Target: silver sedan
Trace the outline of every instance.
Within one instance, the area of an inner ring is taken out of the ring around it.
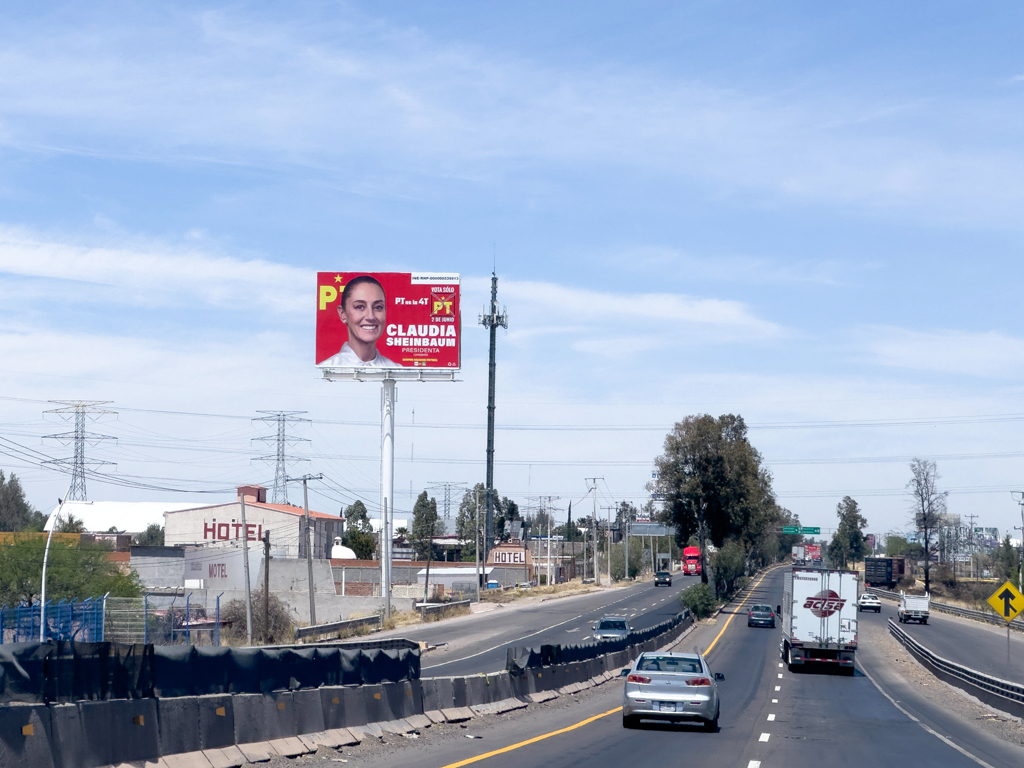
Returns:
[[[622,713],[624,728],[633,728],[642,720],[657,720],[675,722],[700,722],[707,731],[714,732],[718,726],[720,710],[717,682],[724,679],[724,675],[711,672],[703,655],[670,652],[661,653],[643,653],[628,672],[624,685]]]

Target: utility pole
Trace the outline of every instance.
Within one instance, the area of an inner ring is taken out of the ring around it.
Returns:
[[[269,629],[269,578],[270,556],[270,531],[266,530],[263,537],[264,551],[264,595],[263,593],[264,605],[263,640],[264,645],[268,645]]]
[[[250,571],[248,553],[248,534],[245,509],[245,498],[244,493],[240,496],[240,501],[242,530],[243,567],[245,584],[247,635],[247,646],[251,647],[253,643],[252,605],[251,596]]]
[[[624,578],[631,581],[629,565],[630,545],[630,529],[631,521],[630,506],[625,506],[623,509],[624,536],[625,552],[625,569]]]
[[[480,540],[481,536],[480,523],[480,518],[479,489],[474,489],[475,501],[475,505],[474,510],[475,514],[474,537],[476,584],[476,601],[480,602],[480,585],[481,579],[480,568],[481,564],[480,551]]]
[[[1018,588],[1024,589],[1024,491],[1020,492],[1014,492],[1011,496],[1021,496],[1017,500],[1021,510],[1022,521],[1021,534],[1021,551],[1019,560],[1018,577]]]
[[[295,437],[286,435],[286,424],[294,424],[302,422],[311,423],[310,419],[298,418],[307,411],[275,411],[257,410],[267,416],[253,418],[253,422],[276,423],[276,435],[253,438],[253,442],[275,443],[275,454],[257,457],[252,461],[275,462],[275,475],[272,493],[272,504],[288,504],[287,485],[287,462],[308,461],[310,459],[299,457],[287,458],[286,453],[286,447],[287,443],[309,442],[308,439]]]
[[[496,333],[498,326],[508,329],[507,314],[504,310],[498,312],[497,291],[498,280],[496,274],[492,272],[491,287],[491,297],[489,310],[481,313],[479,320],[480,324],[489,329],[488,399],[487,412],[486,482],[486,513],[485,517],[484,552],[485,559],[494,537],[494,488],[493,473],[494,451],[495,401],[496,373]]]
[[[74,431],[44,436],[44,439],[54,439],[64,444],[73,443],[74,449],[73,458],[50,460],[42,462],[63,467],[71,466],[72,482],[65,501],[86,501],[87,497],[85,480],[86,466],[114,465],[113,462],[85,458],[85,446],[87,442],[94,445],[106,440],[117,440],[111,436],[86,432],[86,417],[90,416],[94,420],[103,415],[116,414],[117,412],[102,408],[113,401],[74,401],[54,400],[50,403],[64,406],[43,412],[57,414],[65,418],[73,414],[75,425]]]
[[[598,540],[597,535],[598,522],[597,515],[597,480],[602,478],[586,478],[588,485],[588,490],[593,492],[592,532],[593,562],[595,585],[600,586],[601,582],[600,578],[597,545]]]
[[[301,481],[303,486],[304,513],[303,540],[305,547],[307,566],[307,581],[309,593],[310,625],[316,625],[315,602],[315,594],[312,561],[312,550],[315,540],[315,534],[310,538],[310,525],[307,481],[312,480],[322,480],[322,474],[314,475],[305,475],[300,478],[286,478],[286,482]]]

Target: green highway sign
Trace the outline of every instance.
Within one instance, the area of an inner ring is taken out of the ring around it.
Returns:
[[[800,528],[793,526],[784,526],[782,529],[783,534],[800,534]]]
[[[820,527],[803,527],[799,529],[799,533],[804,534],[816,534],[814,535],[820,534]]]

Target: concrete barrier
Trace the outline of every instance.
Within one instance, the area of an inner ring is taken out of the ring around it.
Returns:
[[[44,704],[30,704],[24,705],[14,704],[0,708],[0,766],[29,766],[41,768],[56,768],[51,750],[52,736],[50,709]]]
[[[421,690],[422,707],[424,712],[436,712],[454,706],[454,695],[451,678],[429,678],[420,680]]]
[[[321,698],[321,712],[326,730],[341,728],[346,726],[344,695],[345,688],[341,686],[321,687],[318,691]]]
[[[296,735],[303,734],[321,732],[326,729],[321,696],[318,689],[311,688],[292,691],[292,699],[294,706],[294,718],[296,730]]]
[[[198,713],[198,727],[201,749],[205,750],[226,748],[235,745],[234,706],[234,696],[227,694],[214,694],[196,697]]]
[[[192,696],[156,699],[159,752],[160,755],[169,755],[192,752],[202,749],[199,721],[199,698]]]
[[[93,765],[100,766],[159,758],[158,712],[156,699],[139,699],[78,702],[83,741],[70,742],[67,746],[76,751],[80,749],[97,760]]]

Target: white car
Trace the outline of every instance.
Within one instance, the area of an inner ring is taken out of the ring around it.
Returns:
[[[710,733],[718,729],[720,708],[717,685],[725,677],[720,673],[712,673],[703,655],[669,652],[642,653],[631,669],[622,671],[627,674],[623,694],[622,719],[624,728],[636,728],[641,719],[675,722],[698,722]]]
[[[881,610],[881,600],[875,595],[868,593],[863,593],[858,600],[858,611],[874,611],[879,614]]]

